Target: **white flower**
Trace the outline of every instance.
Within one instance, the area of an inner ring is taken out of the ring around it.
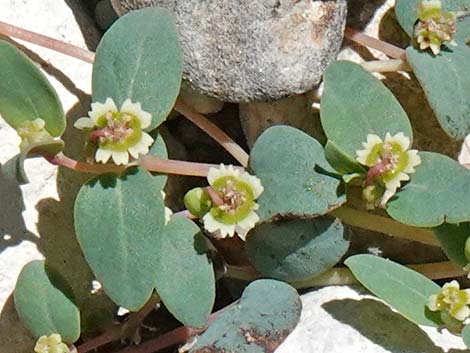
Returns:
[[[437,0],[432,0],[428,1],[424,0],[417,5],[418,21],[414,29],[414,36],[421,50],[425,50],[430,48],[434,55],[438,55],[443,43],[447,42],[452,45],[457,45],[455,41],[452,38],[454,33],[456,33],[456,15],[452,12],[443,12],[441,1]]]
[[[402,181],[409,181],[409,174],[415,173],[415,167],[419,165],[421,161],[417,150],[408,150],[410,146],[410,139],[400,132],[393,136],[389,133],[386,134],[384,142],[379,136],[372,134],[367,135],[367,141],[363,143],[364,149],[356,151],[358,162],[370,168],[367,174],[366,181],[366,185],[384,184],[385,188],[380,204],[384,207],[388,200],[392,197],[400,186]]]
[[[445,284],[444,285],[440,293],[430,296],[427,305],[431,311],[446,311],[454,318],[460,321],[463,321],[470,316],[470,309],[467,304],[470,304],[470,290],[468,289],[461,290],[459,284],[456,280],[454,280]]]
[[[33,350],[37,353],[70,353],[69,347],[64,343],[62,341],[60,334],[52,334],[49,336],[41,336],[38,340]]]
[[[114,102],[111,98],[107,98],[104,104],[100,103],[92,103],[92,109],[89,113],[89,117],[79,118],[74,125],[77,129],[91,130],[90,136],[90,140],[97,143],[98,147],[95,154],[96,161],[106,163],[111,157],[115,164],[121,164],[126,165],[129,161],[129,154],[136,159],[142,154],[147,154],[153,141],[152,137],[142,130],[150,126],[151,122],[151,114],[142,110],[140,103],[132,103],[130,99],[126,99],[119,110]]]
[[[249,230],[252,229],[259,220],[259,218],[255,211],[260,207],[254,201],[260,196],[264,189],[260,181],[257,177],[245,172],[241,172],[230,165],[227,167],[221,164],[220,168],[210,168],[207,178],[210,186],[207,190],[213,202],[212,208],[203,217],[204,226],[206,230],[223,238],[228,236],[232,238],[236,232],[240,238],[244,240]]]
[[[20,149],[22,150],[32,144],[41,143],[53,142],[54,139],[45,128],[46,124],[43,119],[38,118],[31,121],[26,121],[21,124],[17,129],[17,133],[21,138]]]

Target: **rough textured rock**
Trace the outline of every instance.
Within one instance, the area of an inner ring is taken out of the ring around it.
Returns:
[[[185,76],[192,86],[200,92],[230,102],[244,102],[256,100],[273,100],[293,94],[304,93],[318,83],[325,68],[331,60],[335,58],[341,44],[346,14],[346,0],[321,1],[317,0],[266,0],[262,1],[240,0],[187,1],[169,0],[111,0],[118,14],[123,14],[130,10],[153,5],[166,7],[174,12],[181,36],[185,58]]]

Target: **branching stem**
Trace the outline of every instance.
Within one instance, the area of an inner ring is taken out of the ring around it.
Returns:
[[[389,43],[380,40],[369,36],[357,30],[347,27],[345,30],[345,38],[367,47],[375,49],[383,53],[392,58],[397,59],[406,60],[405,51],[402,49]]]
[[[115,326],[106,332],[84,343],[77,348],[78,353],[85,353],[117,340],[131,336],[134,331],[138,329],[138,328],[145,318],[149,315],[152,310],[154,310],[156,305],[160,300],[159,295],[152,295],[149,301],[137,312],[130,314],[128,319],[122,326]]]
[[[213,167],[217,168],[220,166],[213,164],[207,164],[163,159],[158,157],[146,156],[142,157],[139,162],[125,166],[118,166],[111,164],[91,164],[77,161],[63,154],[59,154],[55,156],[50,156],[43,153],[43,157],[45,158],[52,164],[80,172],[93,174],[116,173],[120,174],[125,171],[128,166],[139,165],[150,171],[166,174],[171,174],[193,176],[206,177],[209,169]],[[245,170],[240,167],[235,167],[238,168]]]
[[[297,281],[291,283],[295,288],[300,289],[337,285],[346,285],[358,283],[351,271],[344,267],[335,267],[321,275],[301,281]],[[406,266],[434,280],[459,277],[465,275],[465,271],[460,267],[450,262],[438,262],[436,263],[414,264]],[[252,281],[262,276],[257,271],[250,267],[245,267],[229,266],[225,275],[226,277],[248,281]]]
[[[403,224],[386,217],[381,216],[349,207],[343,206],[331,212],[330,215],[331,215],[340,219],[345,223],[349,225],[382,233],[392,236],[403,238],[408,240],[415,241],[425,244],[435,246],[441,246],[430,229],[414,227]]]
[[[400,59],[391,59],[389,60],[378,60],[368,61],[360,64],[363,68],[370,72],[391,72],[404,71],[411,72],[412,70],[410,66],[404,61]]]
[[[40,46],[45,47],[78,59],[89,63],[93,63],[95,55],[93,52],[81,48],[52,38],[5,23],[0,21],[0,34],[10,37],[17,38]]]
[[[210,121],[205,117],[197,112],[180,99],[178,99],[174,107],[174,109],[180,113],[206,133],[217,142],[235,158],[243,167],[247,167],[249,156],[238,144],[216,125]]]
[[[219,165],[211,164],[200,163],[190,162],[175,160],[169,160],[151,156],[145,156],[140,159],[139,164],[144,168],[148,170],[153,172],[157,172],[167,174],[172,174],[193,176],[206,177],[210,168],[219,168]],[[240,168],[240,170],[245,170],[239,166],[234,168]]]

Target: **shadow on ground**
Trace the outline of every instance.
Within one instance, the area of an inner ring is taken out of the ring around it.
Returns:
[[[442,349],[435,346],[432,341],[425,332],[399,314],[394,312],[386,305],[376,300],[370,299],[355,300],[353,299],[344,299],[342,300],[335,300],[322,304],[322,308],[330,314],[334,319],[355,329],[364,337],[392,353],[445,353]],[[461,350],[452,349],[448,353],[470,352],[467,350]]]

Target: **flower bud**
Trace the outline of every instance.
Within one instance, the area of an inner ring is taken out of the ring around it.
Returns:
[[[190,213],[198,218],[203,218],[205,214],[209,212],[212,206],[212,201],[210,197],[204,188],[197,187],[193,189],[186,193],[184,200],[185,207],[187,208]]]

